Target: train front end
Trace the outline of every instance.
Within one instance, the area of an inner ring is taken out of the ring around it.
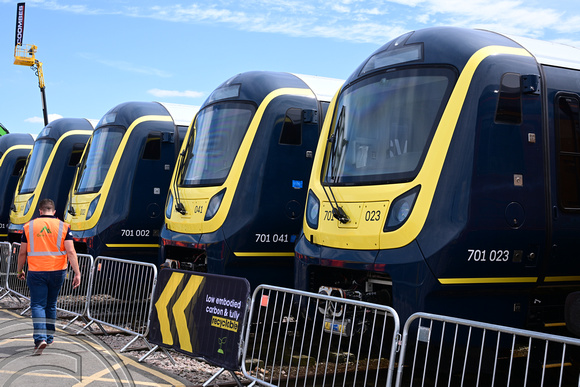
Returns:
[[[367,59],[350,77],[329,109],[314,162],[308,195],[303,232],[295,247],[295,288],[389,305],[395,308],[403,320],[418,310],[523,325],[528,294],[538,278],[537,252],[543,248],[544,238],[543,188],[538,197],[538,184],[542,186],[542,158],[537,143],[529,143],[521,127],[541,128],[539,95],[520,91],[520,74],[538,74],[537,64],[530,54],[512,41],[492,32],[447,28],[435,28],[408,33],[388,43]],[[524,113],[518,123],[502,116],[501,105],[515,95],[519,96]],[[525,186],[514,185],[515,179],[524,169],[527,173]],[[511,90],[504,74],[514,74],[516,81]],[[513,141],[514,147],[506,152],[507,140]],[[525,225],[519,208],[526,208]],[[542,132],[534,129],[538,141]],[[531,181],[536,174],[540,182]]]
[[[282,73],[256,71],[236,75],[217,88],[203,105],[190,129],[175,170],[166,206],[165,225],[161,233],[163,258],[172,266],[195,271],[246,277],[252,286],[263,283],[292,286],[293,245],[300,232],[309,176],[322,118],[330,99],[341,84],[335,80]],[[323,97],[315,92],[320,89],[333,90]]]

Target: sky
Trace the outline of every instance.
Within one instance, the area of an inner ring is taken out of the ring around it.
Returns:
[[[374,51],[392,39],[409,31],[436,26],[455,26],[487,29],[499,32],[580,46],[580,9],[576,1],[512,0],[251,0],[213,0],[209,1],[173,0],[34,0],[26,1],[23,43],[37,45],[36,58],[42,63],[49,120],[65,117],[99,120],[107,111],[121,103],[131,101],[155,101],[200,106],[216,87],[238,73],[257,70],[278,71],[345,79]],[[41,95],[37,77],[30,67],[13,64],[14,54],[17,1],[0,0],[0,122],[12,133],[29,133],[36,136],[44,126]]]

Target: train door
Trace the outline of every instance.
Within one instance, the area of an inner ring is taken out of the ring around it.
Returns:
[[[569,284],[573,281],[580,281],[580,260],[578,252],[578,238],[580,234],[580,88],[578,82],[580,72],[576,71],[549,67],[546,71],[546,79],[554,82],[549,86],[547,98],[548,106],[548,126],[551,138],[550,155],[551,172],[550,176],[552,241],[550,254],[544,268],[545,282],[549,284]],[[578,85],[575,91],[570,89],[571,85]]]
[[[129,220],[126,225],[124,233],[129,235],[124,236],[134,237],[146,244],[158,243],[159,232],[163,221],[163,209],[173,168],[175,156],[173,138],[170,133],[152,130],[146,136],[135,174]]]
[[[257,236],[256,240],[269,242],[285,246],[291,251],[293,247],[294,237],[298,235],[301,227],[306,195],[314,153],[318,139],[318,112],[295,104],[295,105],[286,109],[283,122],[273,134],[271,140],[269,159],[265,164],[264,191],[268,192],[268,197],[277,198],[265,206],[272,205],[270,209],[262,208],[262,212],[267,214],[267,218],[271,223],[271,235]]]

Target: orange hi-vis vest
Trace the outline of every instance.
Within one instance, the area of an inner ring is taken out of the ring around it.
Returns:
[[[68,226],[58,219],[49,217],[39,217],[25,224],[24,229],[28,242],[27,246],[28,268],[29,271],[50,271],[65,270],[67,267],[67,254],[64,245],[65,238],[68,231]]]

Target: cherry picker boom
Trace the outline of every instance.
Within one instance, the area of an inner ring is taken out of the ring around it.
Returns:
[[[42,67],[42,63],[34,57],[37,50],[37,45],[22,44],[23,33],[24,29],[24,15],[25,3],[18,3],[17,7],[16,24],[14,60],[14,65],[22,65],[31,67],[35,72],[38,78],[39,86],[41,93],[43,110],[44,126],[48,125],[48,116],[46,106],[45,85]]]

